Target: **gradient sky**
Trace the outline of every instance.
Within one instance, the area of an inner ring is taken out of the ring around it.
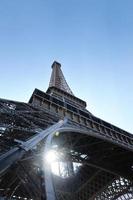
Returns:
[[[44,91],[47,89],[51,71],[51,64],[55,59],[62,64],[62,69],[65,75],[66,79],[75,95],[87,102],[88,108],[93,114],[128,131],[133,132],[133,0],[0,0],[0,90],[0,97],[3,98],[27,102],[35,87]]]

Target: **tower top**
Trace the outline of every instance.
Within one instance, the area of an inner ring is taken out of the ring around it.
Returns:
[[[69,93],[69,94],[73,95],[73,93],[67,83],[64,76],[62,71],[61,68],[61,64],[56,61],[54,61],[52,65],[52,72],[49,85],[49,89],[51,87],[55,87],[64,91],[65,92]]]
[[[47,89],[46,93],[37,89],[35,89],[29,101],[29,103],[32,103],[36,105],[42,105],[43,108],[43,104],[45,101],[46,99],[46,106],[48,106],[48,104],[47,104],[50,99],[51,102],[52,100],[55,105],[55,106],[57,110],[57,105],[60,104],[61,108],[65,109],[65,110],[60,111],[64,113],[66,109],[72,109],[74,110],[72,111],[77,112],[76,108],[77,109],[86,110],[86,102],[75,96],[74,95],[67,83],[61,69],[61,64],[56,61],[54,61],[51,67],[52,67],[52,72],[50,80],[48,89]],[[55,109],[54,107],[53,109]]]
[[[51,67],[53,68],[56,67],[61,67],[61,64],[59,63],[60,62],[54,61]]]

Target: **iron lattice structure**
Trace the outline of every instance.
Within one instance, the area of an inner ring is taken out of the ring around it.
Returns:
[[[133,135],[111,124],[92,115],[86,108],[86,103],[82,100],[74,96],[65,80],[59,63],[55,62],[52,66],[52,74],[50,84],[46,93],[36,89],[33,93],[28,103],[18,102],[8,100],[0,99],[0,187],[0,199],[4,199],[45,200],[123,200],[133,200]],[[45,156],[51,151],[57,155],[56,159],[51,162],[47,162]]]

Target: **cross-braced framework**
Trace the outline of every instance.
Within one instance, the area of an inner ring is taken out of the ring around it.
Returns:
[[[29,103],[16,102],[8,100],[0,99],[0,187],[0,199],[13,200],[17,199],[30,200],[118,200],[133,200],[133,135],[96,117],[85,109],[85,102],[58,88],[54,87],[48,89],[48,93],[44,93],[36,89],[33,94]]]

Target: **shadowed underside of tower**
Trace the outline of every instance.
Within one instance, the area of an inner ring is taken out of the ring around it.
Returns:
[[[0,99],[0,188],[0,200],[8,199],[43,200],[129,200],[133,200],[133,135],[91,114],[86,108],[86,102],[74,96],[65,79],[61,70],[61,66],[58,62],[54,62],[52,66],[52,73],[48,90],[45,92],[35,89],[28,103],[18,102],[10,100]]]

